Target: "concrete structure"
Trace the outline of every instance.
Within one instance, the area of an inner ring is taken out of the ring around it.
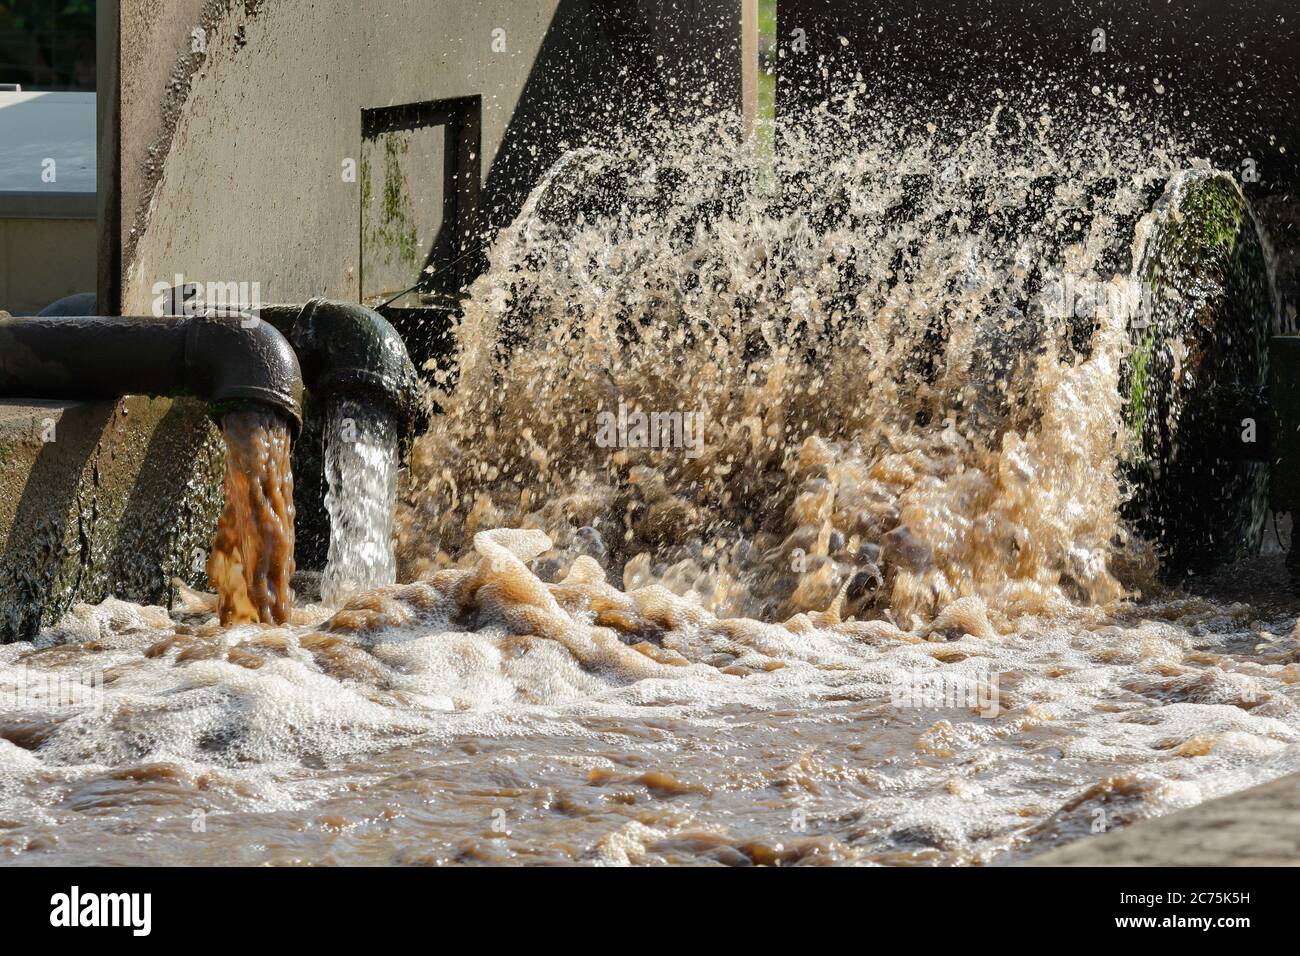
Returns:
[[[1300,775],[1291,775],[1248,790],[1106,834],[1078,841],[1030,860],[1029,866],[1300,866]]]
[[[452,291],[473,275],[481,235],[510,221],[536,179],[565,148],[625,118],[663,107],[679,116],[731,102],[753,121],[755,0],[542,0],[463,3],[458,0],[243,0],[99,0],[98,287],[102,311],[149,312],[158,282],[257,282],[262,301],[380,297],[432,267]],[[31,636],[77,601],[119,596],[166,604],[174,576],[199,585],[220,502],[221,444],[198,403],[133,397],[116,403],[0,403],[1,642]],[[1203,48],[1178,43],[1189,27],[1149,17],[1126,33],[1119,4],[1101,4],[1100,23],[1059,15],[1054,3],[1023,9],[987,0],[954,0],[935,17],[909,3],[864,10],[859,0],[781,0],[780,39],[804,29],[812,47],[784,61],[779,110],[787,115],[821,99],[823,78],[863,64],[877,90],[980,93],[992,79],[1004,85],[1020,51],[1007,38],[1033,33],[1038,58],[1115,71],[1170,49],[1192,76],[1200,65],[1216,91],[1242,80],[1257,106],[1226,111],[1259,156],[1296,155],[1298,89],[1286,52],[1294,36],[1266,17],[1282,0],[1231,0],[1231,9],[1253,11],[1244,35],[1220,32]],[[58,190],[28,180],[46,156],[7,149],[16,139],[8,127],[39,100],[0,96],[0,136],[11,164],[0,168],[0,307],[25,312],[92,285],[88,158],[78,153]],[[1290,778],[1045,854],[1031,865],[1293,864],[1300,860],[1300,778]],[[35,140],[73,154],[85,140],[85,97],[65,101],[79,112],[75,137],[50,128]],[[1114,63],[1075,55],[1101,25],[1122,54]],[[1164,101],[1174,116],[1203,89],[1191,82]],[[1211,24],[1221,0],[1197,0],[1188,16]],[[1292,166],[1282,161],[1279,174],[1265,183],[1293,183]],[[1251,37],[1260,43],[1241,55],[1231,48]]]
[[[109,595],[166,605],[174,595],[173,576],[195,585],[205,584],[205,560],[221,505],[222,444],[201,403],[135,397],[116,402],[61,403],[57,402],[0,403],[0,531],[6,540],[0,561],[0,643],[33,637],[40,627],[57,621],[76,600],[96,602]]]
[[[1001,0],[947,0],[942,4],[884,0],[866,7],[858,0],[779,0],[777,118],[793,123],[860,76],[864,85],[857,97],[856,122],[867,123],[892,108],[915,124],[932,120],[942,135],[984,123],[996,107],[1028,93],[1047,109],[1069,111],[1098,126],[1114,121],[1106,96],[1120,89],[1145,124],[1159,124],[1219,168],[1242,174],[1244,192],[1263,216],[1279,255],[1278,274],[1286,316],[1293,328],[1300,307],[1300,95],[1300,20],[1292,0],[1186,0],[1172,7],[1119,0],[1008,2]],[[1057,122],[1051,130],[1069,136],[1070,124]]]
[[[16,314],[36,311],[64,295],[93,290],[96,272],[96,139],[95,94],[88,93],[0,92],[0,239],[0,308]]]
[[[473,273],[481,235],[511,220],[536,179],[564,149],[623,120],[663,106],[675,113],[741,104],[742,0],[551,0],[468,4],[452,0],[379,0],[361,5],[343,0],[289,0],[220,5],[196,0],[101,0],[100,89],[119,141],[101,143],[101,192],[108,195],[100,292],[105,303],[127,313],[149,309],[156,285],[182,275],[191,282],[257,282],[263,301],[301,301],[315,294],[355,301],[414,283],[426,265],[455,288]]]

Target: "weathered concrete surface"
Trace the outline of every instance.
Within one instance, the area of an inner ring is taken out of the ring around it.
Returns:
[[[1103,835],[1079,841],[1030,860],[1028,866],[1300,866],[1300,773],[1254,788]]]
[[[141,0],[100,0],[98,14],[99,158],[99,307],[106,314],[149,314],[155,310],[158,287],[184,282],[254,285],[261,302],[303,302],[316,295],[359,302],[365,266],[388,256],[383,248],[363,257],[363,167],[376,139],[363,137],[363,113],[414,104],[472,103],[475,148],[449,156],[451,136],[436,136],[393,183],[376,180],[377,194],[393,186],[414,205],[416,255],[371,292],[405,288],[440,246],[447,179],[477,176],[470,241],[511,220],[539,176],[582,136],[671,103],[674,115],[741,108],[741,0],[542,0],[465,3],[460,0]],[[299,495],[299,567],[323,565],[326,544],[320,499],[318,422],[310,422],[295,459]]]
[[[96,281],[96,253],[97,233],[95,219],[19,218],[0,218],[0,308],[15,314],[32,314],[66,295],[94,290]]]
[[[120,160],[122,313],[148,312],[155,284],[182,274],[192,282],[259,282],[262,301],[301,301],[318,294],[356,301],[360,294],[360,182],[345,175],[345,164],[362,162],[361,110],[460,97],[480,97],[484,227],[510,220],[536,178],[583,128],[596,128],[639,104],[679,96],[696,104],[708,94],[720,108],[740,106],[740,3],[735,0],[554,0],[471,4],[449,0],[223,2],[219,0],[120,0],[117,35],[106,38],[120,65],[120,143],[115,156],[99,157],[103,170]],[[667,83],[671,72],[683,77],[706,66],[713,88],[706,94],[696,82]]]
[[[76,601],[97,602],[109,595],[166,605],[173,597],[172,577],[203,586],[205,561],[222,500],[223,446],[202,402],[132,397],[113,402],[0,402],[0,534],[5,539],[0,561],[0,643],[32,637],[41,627],[57,620]]]

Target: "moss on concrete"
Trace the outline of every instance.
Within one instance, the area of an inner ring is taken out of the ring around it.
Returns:
[[[0,530],[6,542],[0,558],[0,592],[6,597],[0,613],[0,642],[29,639],[79,601],[97,602],[110,594],[150,603],[168,604],[175,598],[173,577],[199,587],[205,583],[204,563],[222,501],[223,445],[201,402],[133,397],[114,402],[0,404]]]
[[[370,259],[392,265],[397,261],[413,276],[420,264],[419,239],[405,167],[410,152],[411,140],[409,133],[398,131],[383,135],[384,157],[384,172],[376,210],[372,167],[368,159],[363,156],[360,171],[362,248]],[[368,221],[373,213],[375,222]]]
[[[1153,212],[1152,227],[1133,278],[1150,294],[1150,307],[1131,328],[1132,346],[1121,387],[1126,398],[1125,421],[1134,445],[1128,477],[1135,490],[1126,508],[1127,517],[1162,549],[1166,570],[1176,576],[1234,560],[1258,550],[1267,506],[1268,467],[1241,444],[1242,417],[1256,413],[1253,394],[1268,381],[1268,345],[1274,309],[1272,282],[1255,218],[1238,184],[1227,174],[1197,171],[1174,181]]]

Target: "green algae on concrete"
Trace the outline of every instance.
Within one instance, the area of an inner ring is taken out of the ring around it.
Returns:
[[[0,643],[32,638],[41,628],[57,621],[75,602],[98,602],[110,595],[147,603],[168,605],[175,597],[174,579],[206,588],[206,558],[222,502],[223,445],[203,402],[132,397],[116,401],[0,403],[0,530],[6,541],[0,560]]]
[[[1149,539],[1160,543],[1166,569],[1175,576],[1230,562],[1258,550],[1267,509],[1268,467],[1248,441],[1263,440],[1266,421],[1247,422],[1261,407],[1258,396],[1269,380],[1268,345],[1277,304],[1263,239],[1250,206],[1236,181],[1224,173],[1196,169],[1176,177],[1149,216],[1133,279],[1149,297],[1130,328],[1132,346],[1120,388],[1126,399],[1125,425],[1133,441],[1127,476],[1133,490],[1125,515]]]
[[[361,166],[362,242],[363,252],[373,261],[391,265],[398,262],[413,276],[420,265],[418,231],[414,221],[413,203],[405,169],[411,149],[411,138],[409,132],[397,131],[383,135],[384,157],[384,175],[380,195],[375,196],[372,178],[372,168],[368,157],[363,156]],[[378,206],[372,210],[376,197]],[[375,222],[369,221],[372,214]]]

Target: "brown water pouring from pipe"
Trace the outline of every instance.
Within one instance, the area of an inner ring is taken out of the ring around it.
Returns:
[[[218,596],[218,612],[222,626],[249,623],[282,623],[287,622],[294,598],[290,585],[294,569],[294,510],[289,431],[283,419],[267,411],[251,409],[227,413],[220,421],[227,449],[225,472],[225,506],[215,534],[206,573]]]
[[[317,404],[328,407],[346,399],[359,400],[391,419],[403,450],[408,447],[422,408],[422,386],[400,337],[379,314],[354,304],[314,299],[304,305],[266,306],[256,315],[214,314],[193,298],[192,286],[175,290],[172,302],[185,308],[181,315],[156,318],[95,317],[76,314],[93,308],[93,296],[74,296],[54,304],[39,317],[9,319],[0,331],[0,396],[113,397],[123,394],[195,395],[209,400],[226,442],[225,506],[215,537],[208,571],[222,623],[284,623],[294,600],[288,584],[294,572],[295,518],[290,450],[302,428],[303,378]]]
[[[293,600],[289,585],[294,569],[292,480],[288,460],[289,447],[301,426],[302,379],[294,349],[271,324],[235,316],[147,317],[42,316],[0,318],[0,397],[114,398],[126,394],[161,396],[191,395],[207,400],[227,442],[225,507],[216,534],[208,570],[223,624],[255,622],[284,623]]]

